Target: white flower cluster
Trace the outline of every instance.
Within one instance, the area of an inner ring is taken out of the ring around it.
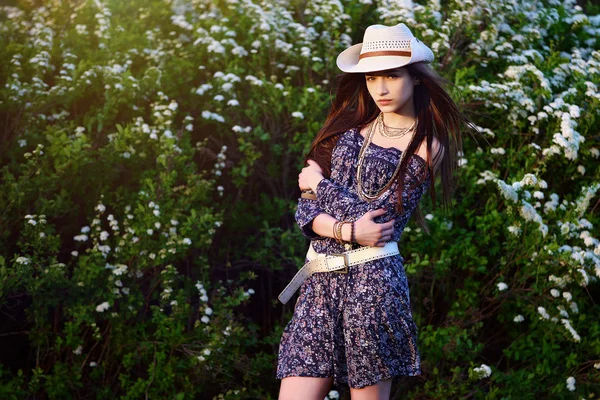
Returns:
[[[170,17],[173,24],[183,29],[188,31],[192,31],[193,29],[193,25],[186,21],[186,20],[184,15],[174,15]]]
[[[179,106],[175,100],[169,98],[164,93],[159,91],[157,94],[160,100],[151,103],[152,111],[152,120],[150,124],[145,122],[141,116],[134,119],[134,125],[131,129],[149,139],[159,142],[161,151],[157,159],[159,162],[170,154],[183,152],[178,145],[180,137],[172,132],[172,127],[174,118]],[[193,124],[190,123],[194,118],[188,115],[184,119],[185,128],[188,132],[193,130]],[[130,145],[127,153],[136,154],[137,150]],[[127,158],[130,156],[123,154]]]
[[[105,269],[111,270],[114,277],[120,277],[126,275],[130,277],[134,275],[131,270],[130,272],[127,266],[128,265],[120,264],[113,265],[106,262]],[[113,288],[113,293],[118,297],[122,297],[122,295],[127,295],[130,293],[130,289],[128,287],[124,287],[123,283],[121,279],[114,280],[115,288]],[[138,270],[136,276],[138,277],[142,274]]]
[[[393,21],[404,21],[408,26],[415,27],[418,23],[415,17],[415,12],[421,11],[420,5],[415,3],[411,0],[396,1],[392,0],[377,1],[378,6],[377,11],[384,22],[389,24]],[[361,3],[366,4],[371,4],[371,0],[361,0]],[[419,28],[426,26],[420,23]],[[435,8],[435,2],[431,2],[434,4]]]
[[[582,188],[582,192],[581,196],[577,198],[576,203],[576,210],[580,219],[583,214],[587,209],[592,198],[593,198],[600,188],[600,182],[596,182],[590,186]]]
[[[174,100],[170,100],[162,91],[157,93],[159,100],[152,103],[151,105],[152,109],[153,123],[156,127],[156,131],[150,132],[156,134],[162,132],[164,135],[168,130],[167,138],[173,137],[169,130],[173,123],[173,119],[175,115],[175,112],[178,108],[178,104]],[[150,137],[153,139],[157,139],[159,137]]]
[[[197,288],[201,295],[200,300],[204,302],[208,302],[207,292],[206,291],[203,285],[200,281],[198,281],[195,286]]]
[[[567,332],[571,333],[571,337],[574,342],[580,342],[581,339],[579,335],[572,326],[569,319],[569,314],[563,305],[559,304],[556,307],[558,313],[562,318],[560,320]],[[572,299],[572,294],[569,292],[562,292],[562,296],[560,291],[554,288],[551,288],[550,293],[553,297],[558,299],[562,297],[568,304],[572,313],[578,313],[579,311],[577,304]],[[540,319],[549,320],[556,323],[559,318],[555,316],[551,317],[545,307],[539,306],[537,310],[540,315]],[[568,280],[557,278],[551,275],[549,279],[550,281],[554,281],[561,288],[565,286]]]
[[[33,226],[37,226],[38,224],[43,225],[47,223],[46,216],[47,215],[42,214],[38,216],[34,214],[34,215],[27,214],[25,217],[26,221],[26,223]]]
[[[322,24],[334,30],[338,30],[350,16],[344,12],[344,6],[342,2],[338,0],[314,0],[310,2],[307,2],[307,6],[304,11],[305,16],[312,16],[312,20],[309,24],[308,28],[294,25],[295,33],[299,39],[299,43],[306,45],[314,45],[314,43],[319,36],[313,27],[318,24]],[[323,31],[320,35],[330,38],[329,31]]]
[[[177,271],[173,265],[169,264],[161,271],[161,275],[165,275],[163,282],[163,290],[160,295],[160,298],[165,301],[170,299],[173,289],[170,285],[174,282],[175,277],[178,275]],[[160,311],[163,311],[162,307]]]
[[[485,170],[483,171],[478,174],[482,177],[475,182],[477,184],[484,184],[488,181],[492,181],[494,182],[498,179],[498,175],[497,173],[490,170]]]
[[[565,327],[570,334],[574,342],[580,342],[581,339],[580,336],[575,330],[572,326],[569,319],[565,318],[561,318],[561,322]]]
[[[18,264],[23,265],[28,265],[32,262],[31,261],[30,259],[26,257],[20,256],[14,261]]]
[[[201,362],[205,361],[205,356],[209,356],[211,353],[211,349],[209,348],[205,348],[202,353],[202,355],[197,356],[197,359]]]
[[[198,290],[200,294],[200,300],[203,302],[207,303],[209,299],[207,295],[207,292],[203,285],[199,280],[195,285]],[[207,306],[204,310],[205,315],[202,316],[200,320],[204,323],[207,324],[211,321],[209,317],[213,312],[212,308],[211,308]]]
[[[95,16],[98,25],[94,33],[96,36],[102,40],[100,43],[100,48],[106,47],[104,41],[110,39],[110,31],[109,33],[110,25],[110,18],[112,14],[108,8],[99,0],[94,0],[94,2],[99,11]]]
[[[542,154],[558,154],[561,148],[566,158],[570,160],[575,160],[578,156],[578,151],[581,143],[585,141],[585,137],[574,129],[577,125],[576,121],[572,118],[571,114],[565,112],[560,115],[561,121],[561,132],[554,134],[553,139],[554,145],[547,149],[544,149]]]
[[[519,236],[521,232],[520,224],[518,222],[514,224],[507,227],[508,232],[515,236]]]
[[[543,199],[543,194],[540,190],[535,191],[533,196],[530,191],[526,189],[527,185],[539,189],[547,189],[547,184],[544,180],[540,180],[534,175],[529,173],[524,175],[522,181],[516,181],[509,185],[506,182],[491,175],[484,176],[484,180],[490,180],[495,181],[501,194],[508,200],[514,203],[520,203],[519,212],[522,218],[526,221],[531,221],[537,223],[544,237],[548,232],[548,226],[544,223],[541,215],[535,209],[541,207],[541,202],[536,202],[533,206],[528,200],[532,198]],[[518,225],[509,227],[509,231],[516,236],[521,232]]]
[[[325,400],[337,400],[341,397],[340,396],[339,392],[335,390],[331,390],[324,399]]]
[[[29,30],[29,34],[32,38],[31,47],[38,53],[28,61],[36,69],[36,75],[41,77],[43,73],[52,68],[50,64],[50,53],[52,49],[55,32],[52,30],[51,25],[47,23],[46,19],[47,15],[46,9],[42,7],[41,9],[34,11],[32,20],[33,24]]]
[[[576,381],[574,377],[571,376],[567,378],[566,383],[567,389],[570,391],[575,391],[575,383]]]
[[[225,121],[224,117],[216,113],[211,112],[207,110],[203,110],[201,114],[202,118],[209,120],[214,120],[219,122],[224,123]]]
[[[457,163],[459,167],[465,167],[468,163],[468,159],[464,157],[464,152],[462,151],[458,151],[457,154],[459,158]]]
[[[225,153],[227,151],[227,147],[228,146],[224,145],[221,147],[221,151],[217,154],[217,159],[214,165],[213,173],[217,176],[221,176],[223,171],[226,166],[225,159],[226,161],[227,157]],[[218,192],[222,196],[223,193],[222,190]]]
[[[110,308],[110,304],[106,301],[101,303],[96,307],[96,311],[99,312],[103,312],[109,309]]]
[[[38,144],[36,148],[32,152],[28,152],[24,153],[24,157],[26,158],[30,158],[34,156],[37,156],[38,158],[45,153],[43,151],[44,145],[40,144]]]
[[[514,317],[513,321],[519,323],[524,321],[524,319],[523,315],[519,314],[518,315]]]
[[[101,201],[95,206],[95,211],[97,211],[96,217],[91,224],[95,232],[90,233],[94,246],[90,251],[99,251],[105,259],[112,250],[111,245],[105,244],[100,244],[100,241],[105,241],[109,238],[110,234],[102,229],[100,225],[101,224],[100,215],[104,213],[106,209],[105,205]],[[81,234],[74,236],[74,240],[78,242],[86,242],[90,237],[85,233],[88,233],[93,229],[88,226],[81,227]],[[118,222],[111,213],[108,217],[109,222],[113,231],[119,231]],[[75,250],[72,255],[76,257],[79,253]],[[116,250],[118,253],[118,248]]]
[[[228,49],[230,54],[239,58],[243,58],[249,54],[247,50],[233,39],[237,34],[234,30],[230,30],[224,25],[213,24],[210,28],[210,32],[205,29],[200,27],[193,32],[198,35],[197,36],[193,43],[194,46],[202,45],[206,45],[206,50],[210,53],[214,53],[214,56],[226,56]],[[219,18],[221,23],[226,24],[230,20],[227,18],[222,16]],[[219,40],[211,35],[224,36]],[[181,24],[181,18],[178,16],[174,18]]]
[[[233,131],[237,133],[248,133],[252,131],[252,127],[250,126],[242,127],[238,125],[236,125],[232,127],[232,131]]]
[[[473,373],[475,378],[478,379],[482,379],[487,378],[491,375],[492,371],[490,367],[489,366],[485,364],[481,364],[481,366],[473,368]]]

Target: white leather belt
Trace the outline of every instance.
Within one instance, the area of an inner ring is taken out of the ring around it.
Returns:
[[[318,253],[312,248],[312,241],[306,256],[309,260],[296,274],[290,282],[277,298],[284,304],[285,304],[299,288],[305,280],[316,272],[333,272],[346,274],[348,271],[348,267],[369,261],[394,255],[399,254],[399,251],[397,242],[387,242],[384,247],[367,246],[337,254],[332,254]]]

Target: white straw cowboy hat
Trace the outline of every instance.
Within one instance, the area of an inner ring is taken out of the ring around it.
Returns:
[[[413,35],[408,27],[404,23],[400,23],[392,27],[377,24],[369,26],[364,33],[363,42],[352,46],[341,52],[337,58],[336,63],[340,70],[350,73],[354,73],[378,71],[399,67],[418,62],[431,62],[435,58],[432,50]]]

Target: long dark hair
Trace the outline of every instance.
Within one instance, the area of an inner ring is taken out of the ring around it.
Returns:
[[[398,201],[395,208],[399,213],[403,213],[402,198],[405,171],[408,163],[423,140],[426,139],[427,153],[427,166],[429,170],[430,192],[434,209],[436,205],[436,196],[434,184],[435,173],[432,169],[432,143],[434,135],[443,147],[443,158],[439,168],[442,184],[442,207],[447,210],[451,203],[451,197],[455,189],[455,173],[458,167],[458,156],[462,151],[461,124],[472,130],[475,125],[460,110],[444,88],[449,82],[440,76],[427,64],[422,61],[405,66],[412,77],[422,81],[419,85],[414,86],[413,101],[418,120],[416,131],[408,147],[397,178],[398,184]],[[314,140],[304,161],[314,159],[322,169],[324,177],[329,177],[331,173],[331,154],[341,134],[352,128],[362,129],[376,118],[379,113],[379,109],[371,97],[366,86],[365,75],[361,73],[344,73],[336,77],[337,81],[334,100],[325,122]],[[417,206],[413,214],[418,223],[425,231],[429,232],[420,207]]]

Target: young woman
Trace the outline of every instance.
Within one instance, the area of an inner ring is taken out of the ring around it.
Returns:
[[[346,73],[339,78],[335,101],[305,160],[308,164],[299,175],[298,181],[302,194],[295,217],[303,234],[312,240],[304,265],[279,297],[284,303],[300,288],[293,316],[284,331],[281,339],[276,377],[282,379],[279,399],[323,399],[333,385],[349,384],[352,399],[389,399],[392,377],[403,375],[411,376],[421,374],[416,327],[412,317],[408,284],[397,244],[413,210],[427,231],[417,203],[429,189],[435,205],[434,176],[441,172],[444,205],[448,206],[453,185],[452,177],[457,165],[455,155],[462,150],[460,125],[469,122],[442,87],[445,82],[427,64],[434,60],[432,51],[411,33],[404,23],[394,26],[372,25],[365,30],[363,42],[344,50],[337,58],[337,66]]]

